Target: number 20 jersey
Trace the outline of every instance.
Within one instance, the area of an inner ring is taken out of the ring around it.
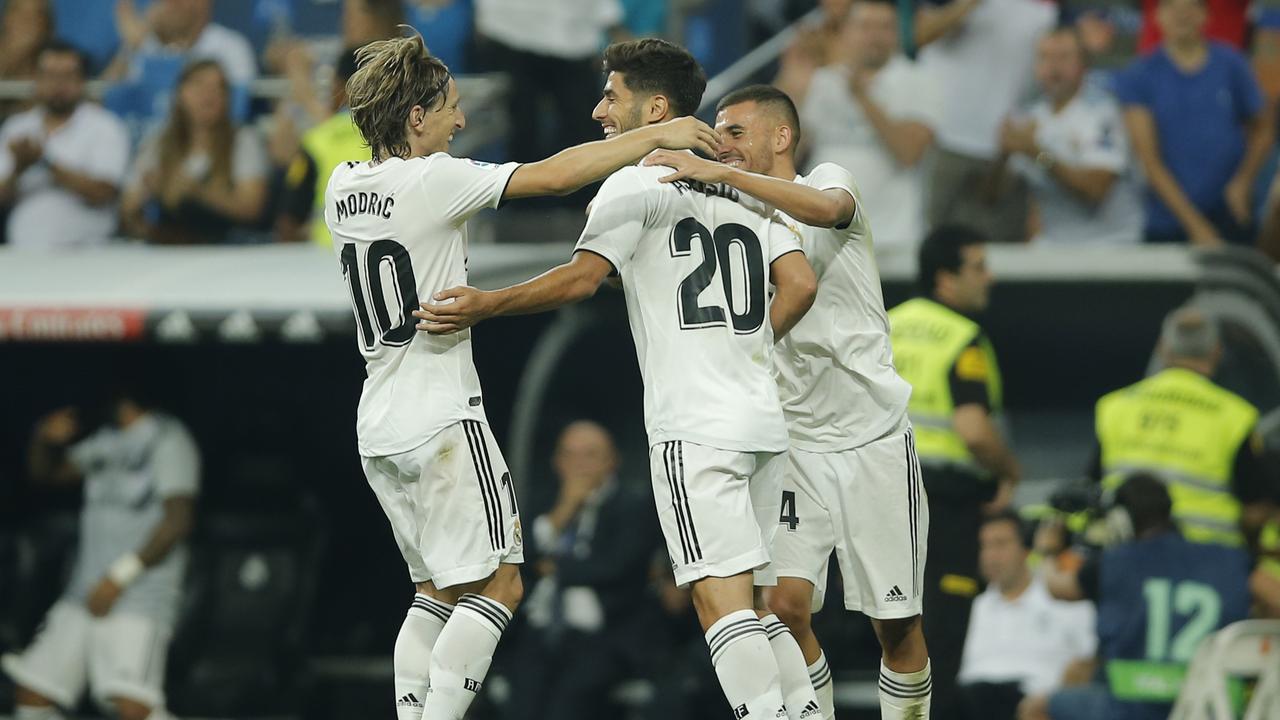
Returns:
[[[391,455],[415,448],[449,425],[464,420],[485,421],[479,380],[473,363],[470,330],[440,337],[416,330],[411,312],[439,290],[467,284],[467,220],[481,209],[498,205],[517,163],[496,166],[439,154],[409,159],[392,158],[373,166],[369,162],[340,164],[332,175],[325,193],[324,212],[356,318],[358,346],[366,362],[366,376],[358,409],[357,435],[359,454],[368,457]]]
[[[631,328],[644,383],[645,422],[650,445],[678,439],[729,451],[780,452],[788,448],[787,432],[771,370],[773,359],[773,335],[769,319],[769,264],[785,253],[801,250],[795,231],[741,205],[734,189],[684,182],[665,184],[658,181],[673,171],[665,167],[630,167],[619,170],[604,183],[593,203],[576,251],[593,251],[610,262],[622,279]]]

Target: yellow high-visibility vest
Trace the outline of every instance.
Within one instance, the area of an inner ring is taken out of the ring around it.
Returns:
[[[1238,395],[1219,387],[1197,372],[1180,368],[1169,368],[1140,382],[1107,395],[1097,402],[1095,425],[1100,446],[1104,490],[1115,491],[1132,472],[1149,472],[1165,482],[1171,495],[1173,516],[1188,540],[1239,547],[1244,543],[1239,527],[1241,507],[1231,488],[1236,455],[1257,423],[1258,410]]]
[[[361,162],[370,160],[372,153],[353,124],[349,112],[344,109],[306,132],[302,140],[303,149],[311,156],[316,165],[317,175],[311,232],[311,241],[326,248],[331,248],[332,240],[324,219],[324,195],[332,173],[342,162],[351,161]]]
[[[916,439],[916,449],[922,464],[952,466],[980,476],[987,475],[978,465],[961,438],[953,429],[954,404],[950,386],[952,368],[984,371],[991,411],[998,415],[1002,402],[1002,384],[994,350],[985,335],[971,353],[961,357],[982,331],[976,322],[931,299],[917,297],[894,308],[888,314],[895,365],[900,375],[910,383],[913,389],[908,408]]]

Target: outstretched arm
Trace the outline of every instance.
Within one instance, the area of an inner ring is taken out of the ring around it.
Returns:
[[[794,251],[780,256],[770,264],[771,282],[775,285],[776,291],[770,306],[770,321],[776,341],[785,336],[802,318],[812,305],[817,292],[817,280],[814,272],[802,252]]]
[[[470,287],[455,287],[436,294],[432,303],[423,303],[413,316],[420,319],[416,329],[436,334],[450,334],[463,330],[491,317],[502,315],[517,315],[544,312],[591,297],[612,271],[612,265],[600,255],[589,251],[577,251],[570,261],[528,281],[496,291],[483,291]]]
[[[543,160],[522,165],[514,171],[503,195],[504,199],[550,195],[564,195],[604,178],[621,168],[636,162],[653,150],[661,148],[676,150],[693,149],[714,156],[720,137],[712,128],[694,117],[682,117],[662,123],[639,128],[607,140],[600,140],[571,147]]]
[[[717,162],[705,160],[686,153],[658,151],[645,158],[644,164],[672,167],[676,172],[662,178],[660,182],[669,183],[688,178],[707,183],[723,183],[773,206],[799,222],[816,227],[836,227],[849,223],[856,209],[856,201],[848,192],[834,188],[821,190],[794,182],[745,171]]]

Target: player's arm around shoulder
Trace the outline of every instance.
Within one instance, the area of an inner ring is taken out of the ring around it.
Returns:
[[[647,154],[659,148],[678,150],[691,149],[714,155],[720,137],[710,126],[694,117],[681,117],[666,122],[635,129],[611,139],[586,143],[569,148],[543,160],[522,165],[514,172],[504,194],[504,199],[550,195],[564,195],[604,178],[623,167],[636,163]]]
[[[774,207],[800,222],[810,226],[828,228],[845,227],[852,219],[857,208],[855,197],[852,190],[852,178],[847,172],[835,165],[823,164],[816,171],[833,176],[830,187],[821,188],[750,172],[688,154],[659,150],[646,157],[644,164],[650,166],[663,166],[672,168],[676,171],[662,178],[661,182],[668,183],[689,179],[712,184],[723,183]]]

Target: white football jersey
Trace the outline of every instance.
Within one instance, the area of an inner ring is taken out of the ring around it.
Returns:
[[[619,170],[604,183],[594,201],[576,250],[595,252],[609,261],[621,277],[645,389],[645,419],[650,445],[677,439],[726,450],[750,452],[781,452],[787,448],[787,433],[772,376],[773,335],[769,319],[769,265],[782,254],[800,250],[799,237],[789,228],[739,204],[736,189],[686,182],[663,184],[658,179],[673,172],[667,167],[630,167]]]
[[[355,314],[359,349],[365,359],[367,376],[359,404],[357,423],[358,452],[367,457],[391,455],[415,448],[449,425],[464,420],[485,421],[480,384],[472,359],[470,329],[451,335],[431,335],[417,330],[411,312],[436,292],[467,283],[467,220],[479,210],[497,206],[517,163],[498,166],[439,154],[409,159],[391,158],[378,164],[345,162],[332,173],[325,195],[324,212]]]
[[[846,228],[821,228],[796,223],[805,252],[818,278],[818,291],[812,308],[776,347],[775,372],[793,447],[812,452],[832,452],[857,448],[905,428],[911,387],[894,369],[888,325],[870,229],[851,173],[836,164],[822,163],[807,176],[797,176],[795,182],[822,190],[834,188],[846,191],[857,200],[854,217]]]

